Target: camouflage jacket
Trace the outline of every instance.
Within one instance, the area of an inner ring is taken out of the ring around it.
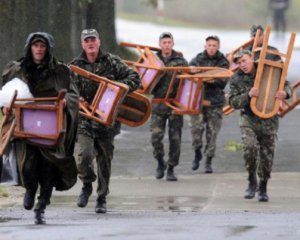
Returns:
[[[251,88],[253,87],[255,78],[255,74],[246,74],[239,70],[231,77],[230,81],[229,104],[235,109],[241,109],[240,126],[250,127],[257,130],[262,133],[267,134],[265,135],[272,134],[276,134],[278,127],[278,117],[276,114],[273,118],[264,119],[260,118],[253,113],[250,107],[250,101],[251,99],[248,94]],[[288,81],[285,81],[285,90],[287,94],[287,99],[292,95],[292,90]]]
[[[71,64],[78,66],[86,70],[96,74],[107,78],[111,80],[123,83],[129,86],[130,92],[135,90],[140,87],[140,80],[139,76],[133,69],[129,67],[117,56],[113,55],[109,53],[103,53],[99,50],[99,54],[94,64],[89,63],[86,56],[83,51],[78,57],[71,61]],[[112,126],[108,127],[104,125],[88,119],[80,115],[79,120],[78,133],[86,135],[90,137],[94,137],[106,139],[108,135],[109,136],[113,136],[117,135],[120,131],[121,124],[117,122]],[[84,78],[80,76],[74,76],[75,82],[79,91],[79,95],[85,99],[88,103],[92,103],[93,100],[98,88],[98,84],[94,81]]]
[[[172,76],[172,72],[165,72],[163,76],[160,79],[158,83],[152,91],[153,97],[154,98],[164,98],[167,92]],[[161,51],[157,52],[157,56],[161,59],[165,66],[171,67],[182,66],[188,66],[187,62],[184,58],[182,54],[177,52],[173,50],[171,56],[167,58],[163,58]],[[154,104],[152,108],[153,113],[154,112],[161,113],[170,113],[171,109],[165,105],[163,104]],[[179,81],[177,79],[172,90],[171,97],[175,97],[178,86]]]
[[[225,101],[225,95],[224,91],[223,91],[227,83],[227,79],[223,79],[219,78],[214,80],[214,82],[210,83],[204,83],[204,95],[206,100],[210,101],[211,105],[214,106],[219,107],[224,105]],[[198,54],[190,61],[189,65],[192,66],[203,66],[216,67],[220,67],[228,69],[229,67],[229,63],[225,56],[220,52],[218,51],[213,57],[209,57],[206,51],[204,51]]]

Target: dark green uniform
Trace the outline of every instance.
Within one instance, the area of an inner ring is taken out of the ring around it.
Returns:
[[[172,113],[172,109],[163,104],[154,104],[152,108],[151,125],[151,133],[152,131],[151,141],[153,148],[153,152],[154,158],[158,160],[163,158],[165,154],[163,140],[165,132],[166,125],[168,122],[169,129],[168,133],[169,137],[169,156],[168,165],[173,166],[177,166],[179,162],[181,145],[181,138],[183,123],[183,115],[175,115]],[[164,98],[166,94],[171,80],[172,74],[171,72],[166,72],[162,77],[152,92],[154,98]],[[187,66],[187,61],[183,58],[182,54],[178,53],[173,50],[171,56],[167,58],[163,58],[160,50],[157,55],[163,62],[165,66]],[[177,88],[176,83],[172,93],[175,98]]]
[[[81,116],[79,118],[78,135],[79,153],[77,163],[79,176],[83,183],[91,183],[97,179],[98,183],[97,194],[101,197],[105,197],[109,192],[109,182],[111,171],[111,160],[113,159],[114,143],[114,138],[120,131],[121,124],[117,121],[113,126],[109,127]],[[96,74],[107,78],[111,80],[123,83],[128,85],[131,91],[138,89],[140,85],[140,79],[137,73],[132,69],[122,62],[122,60],[118,57],[109,53],[103,53],[99,50],[99,54],[94,64],[89,63],[84,52],[83,52],[75,59],[71,63]],[[84,98],[88,103],[92,103],[98,87],[98,83],[88,79],[78,76],[77,75],[76,82],[80,96]],[[93,160],[96,156],[97,164],[97,176],[95,173],[93,167]]]
[[[275,142],[278,129],[278,116],[266,119],[261,119],[253,113],[250,107],[250,98],[248,94],[251,88],[254,86],[255,74],[246,74],[239,70],[231,77],[230,82],[229,104],[235,109],[241,109],[240,124],[242,139],[244,146],[244,156],[245,166],[250,175],[256,174],[256,170],[261,180],[266,182],[270,177],[273,163],[273,159],[275,147]],[[292,94],[290,86],[287,81],[285,84],[285,89],[288,98]]]
[[[223,112],[222,110],[225,102],[225,96],[224,89],[227,83],[227,79],[216,79],[211,83],[204,83],[204,98],[209,101],[210,101],[211,105],[202,108],[202,114],[200,115],[191,116],[191,131],[193,139],[193,146],[195,150],[202,149],[203,143],[202,138],[205,131],[206,131],[206,144],[204,152],[208,158],[213,158],[215,154],[216,144],[217,135],[220,130],[222,122]],[[229,63],[225,56],[219,51],[212,57],[208,56],[207,52],[203,51],[190,61],[189,66],[199,66],[220,67],[228,69],[229,67]]]

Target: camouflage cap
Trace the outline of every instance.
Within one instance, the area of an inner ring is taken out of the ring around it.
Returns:
[[[250,29],[250,36],[253,37],[255,36],[258,29],[260,29],[262,34],[264,31],[263,27],[260,25],[252,25]]]
[[[234,55],[233,60],[236,64],[236,62],[237,60],[246,54],[249,55],[251,55],[251,51],[243,49],[240,50]]]
[[[205,40],[207,41],[210,40],[214,40],[218,42],[220,42],[220,40],[218,36],[214,35],[212,35],[208,36]]]
[[[91,37],[99,38],[99,32],[98,34],[97,30],[93,29],[84,29],[81,34],[81,41],[84,41],[86,38]]]
[[[164,32],[159,36],[159,40],[163,39],[164,38],[171,38],[173,41],[173,37],[172,33],[168,32]]]
[[[46,44],[47,44],[47,42],[45,38],[40,35],[37,35],[33,37],[30,43],[32,45],[37,42],[42,42]]]

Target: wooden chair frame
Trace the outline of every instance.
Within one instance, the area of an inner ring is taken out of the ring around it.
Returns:
[[[210,103],[203,98],[203,81],[208,83],[214,79],[219,78],[228,78],[232,75],[232,71],[223,68],[215,67],[165,67],[164,70],[172,72],[172,76],[166,95],[164,99],[153,99],[151,103],[162,103],[172,108],[174,113],[181,115],[186,114],[193,115],[200,114],[202,106],[208,106]],[[172,94],[176,79],[180,79],[175,97],[172,97]],[[185,84],[187,81],[189,82],[188,91],[184,91],[186,86]],[[185,93],[188,97],[187,99],[182,97]]]
[[[298,80],[294,85],[293,83],[292,89],[293,89],[291,98],[288,100],[283,100],[280,104],[280,108],[278,114],[280,117],[284,117],[287,113],[294,109],[299,103],[300,105],[300,97],[298,91],[300,92],[300,80]]]
[[[268,46],[269,37],[271,28],[267,26],[265,33],[263,44],[261,48],[257,48],[257,45],[254,45],[254,52],[260,51],[260,54],[254,86],[259,89],[259,96],[251,98],[250,105],[251,109],[255,115],[265,119],[270,118],[277,114],[279,110],[280,106],[280,101],[275,96],[277,91],[284,90],[285,80],[286,82],[287,71],[293,48],[295,39],[295,33],[292,33],[290,39],[287,51],[285,54],[278,51],[270,50],[267,48]],[[274,61],[266,59],[266,53],[277,55],[284,59],[281,61]]]
[[[64,115],[64,103],[65,91],[61,91],[57,97],[48,97],[34,98],[20,99],[16,99],[14,103],[16,125],[14,133],[14,137],[19,138],[23,138],[27,139],[27,142],[45,147],[55,147],[61,143],[60,141],[65,133],[66,129]],[[26,110],[54,112],[56,116],[56,128],[55,133],[51,134],[46,134],[31,132],[26,131],[24,125],[23,119],[24,117],[24,113]]]
[[[121,122],[132,127],[136,127],[141,125],[145,123],[148,119],[150,115],[151,111],[151,104],[149,99],[135,91],[128,94],[129,88],[128,86],[122,83],[116,82],[89,72],[84,69],[78,67],[73,65],[69,65],[70,69],[74,72],[86,78],[97,82],[99,85],[97,92],[91,104],[86,103],[84,100],[79,102],[80,114],[85,117],[98,122],[107,126],[112,126],[116,120]],[[111,106],[110,111],[106,112],[102,112],[98,110],[99,103],[103,100],[104,95],[107,90],[114,91],[115,97]]]
[[[161,49],[155,47],[144,45],[136,44],[125,42],[121,42],[120,45],[126,47],[131,47],[137,49],[140,55],[139,59],[135,62],[134,61],[124,60],[125,63],[133,67],[135,71],[139,73],[141,80],[142,85],[140,89],[137,91],[143,94],[149,94],[153,89],[156,85],[163,73],[162,67],[164,67],[164,65],[162,61],[152,52],[154,51],[158,51]]]
[[[79,104],[79,114],[85,117],[98,122],[107,126],[111,126],[115,122],[117,114],[117,110],[125,97],[129,90],[128,86],[124,84],[112,81],[106,78],[99,76],[74,65],[69,65],[70,69],[74,72],[86,78],[94,81],[99,84],[97,91],[93,100],[91,104],[89,104],[82,99],[80,99]],[[110,107],[108,111],[99,109],[99,108],[102,103],[103,98],[107,92],[107,91],[111,91],[114,95],[114,99],[106,99],[109,101]]]
[[[7,146],[11,140],[12,137],[14,132],[15,126],[15,120],[12,116],[13,104],[16,99],[17,95],[17,91],[16,90],[13,96],[7,109],[7,113],[3,115],[3,120],[1,124],[0,133],[0,155],[1,157],[4,153]]]

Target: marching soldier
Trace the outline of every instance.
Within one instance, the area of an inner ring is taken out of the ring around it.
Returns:
[[[256,170],[260,180],[258,186],[258,201],[265,202],[269,200],[267,193],[267,183],[271,176],[275,146],[275,142],[279,125],[278,115],[267,119],[263,119],[255,115],[250,108],[250,102],[252,97],[257,97],[259,93],[258,89],[254,87],[254,82],[256,74],[256,65],[254,62],[254,58],[249,50],[241,50],[235,54],[234,61],[238,66],[239,68],[230,80],[229,104],[236,109],[241,109],[240,122],[240,126],[242,138],[245,166],[248,172],[248,178],[249,184],[244,196],[247,199],[251,199],[255,197],[257,186]],[[291,96],[292,92],[288,82],[286,81],[284,91],[277,91],[276,96],[280,101],[288,98]]]
[[[121,122],[116,122],[113,126],[108,127],[79,115],[78,136],[79,153],[78,154],[77,165],[79,177],[83,184],[81,192],[78,198],[77,205],[80,207],[85,207],[92,192],[92,182],[97,181],[97,196],[95,210],[96,213],[107,213],[106,201],[106,197],[109,193],[109,184],[111,172],[111,162],[113,158],[114,148],[114,139],[116,135],[120,133]],[[82,53],[70,63],[86,70],[107,78],[111,80],[120,82],[128,85],[131,92],[138,89],[140,85],[140,79],[138,74],[131,68],[124,64],[119,57],[102,51],[101,48],[101,41],[98,32],[94,29],[84,29],[81,35]],[[91,105],[99,85],[95,82],[78,76],[74,79],[79,90],[79,94],[82,99]],[[96,174],[93,167],[93,161],[96,157],[97,170]]]
[[[194,159],[192,163],[192,170],[198,170],[200,161],[202,159],[203,135],[206,130],[206,145],[204,151],[206,156],[205,173],[213,173],[212,165],[212,159],[215,155],[216,143],[217,136],[221,128],[223,115],[223,107],[225,103],[225,96],[224,89],[227,83],[227,79],[215,79],[208,83],[204,83],[204,98],[210,102],[210,106],[204,106],[202,109],[202,114],[200,115],[191,116],[191,132],[193,139],[193,145],[195,153]],[[194,57],[189,64],[191,66],[203,66],[229,68],[229,63],[224,54],[219,51],[220,45],[220,39],[216,36],[208,36],[206,39],[205,50]]]
[[[156,178],[160,179],[164,177],[164,172],[167,166],[167,173],[166,180],[171,181],[177,181],[177,178],[174,173],[174,169],[179,163],[181,144],[181,139],[183,123],[183,116],[173,114],[171,108],[163,104],[153,104],[152,108],[151,125],[151,141],[153,148],[153,156],[157,161]],[[187,61],[183,58],[182,54],[173,50],[174,43],[174,39],[172,34],[168,32],[164,32],[159,37],[159,45],[161,49],[157,54],[157,55],[163,62],[166,66],[187,66]],[[152,91],[153,98],[164,98],[167,92],[171,80],[172,74],[168,72],[166,72]],[[167,122],[169,129],[169,157],[166,165],[164,158],[164,154],[165,156],[163,141]],[[177,90],[173,88],[173,95],[175,96]]]

